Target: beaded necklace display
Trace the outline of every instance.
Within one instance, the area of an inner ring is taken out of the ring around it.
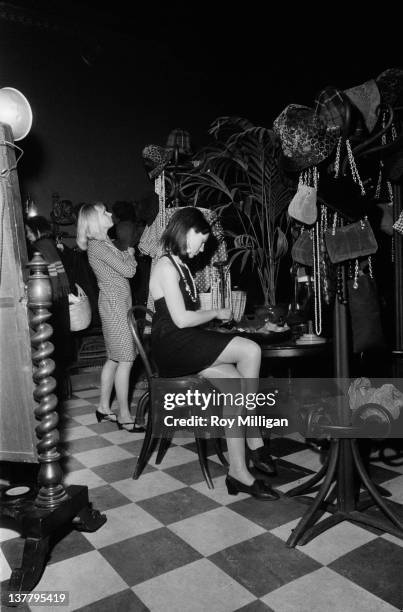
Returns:
[[[155,191],[158,196],[159,202],[159,226],[161,233],[164,231],[167,223],[166,220],[166,204],[165,181],[165,174],[163,170],[162,173],[155,178]]]
[[[329,305],[331,301],[329,288],[328,277],[328,273],[327,252],[324,235],[327,229],[328,224],[327,217],[327,210],[323,203],[320,207],[320,253],[321,257],[322,277],[322,285],[323,297],[327,305]]]
[[[353,181],[360,187],[361,195],[365,196],[366,192],[362,181],[360,177],[356,163],[353,154],[350,142],[348,139],[345,141],[348,159],[352,175]],[[337,267],[337,293],[340,304],[348,304],[345,294],[346,276],[346,263],[341,262]],[[339,177],[340,165],[340,152],[343,138],[340,137],[337,145],[335,165],[335,177]],[[358,290],[358,279],[360,267],[358,259],[355,259],[354,270],[354,277],[353,288]],[[338,215],[336,211],[333,220],[333,235],[337,226],[343,225],[342,219],[338,219]],[[372,260],[370,255],[368,261],[369,274],[372,279],[373,277]],[[379,178],[382,179],[382,167],[380,167],[380,176],[378,177],[377,194],[379,198],[380,186]],[[351,276],[352,262],[349,262],[347,271]],[[388,186],[389,195],[393,195],[392,188]],[[361,221],[361,224],[368,220],[366,215]]]
[[[377,184],[375,194],[375,199],[380,199],[381,195],[381,190],[383,178],[384,168],[384,161],[380,159],[379,166],[379,171]],[[392,185],[390,180],[387,180],[386,183],[388,194],[389,201],[386,205],[391,208],[393,213],[394,201],[394,197]],[[391,240],[391,260],[393,264],[395,257],[395,253],[394,236],[392,233]],[[397,136],[395,125],[392,122],[391,131],[391,141],[396,140]],[[382,128],[384,129],[386,125],[386,112],[384,111],[382,115]],[[386,132],[382,137],[381,142],[384,147],[387,143]]]
[[[171,258],[175,265],[184,283],[185,289],[189,296],[192,302],[195,303],[198,301],[197,289],[191,272],[189,268],[181,259],[179,264],[171,253]],[[185,268],[191,281],[192,286],[191,288],[187,280],[183,271],[182,267]]]

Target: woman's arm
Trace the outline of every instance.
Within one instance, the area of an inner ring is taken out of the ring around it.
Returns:
[[[118,273],[127,278],[133,277],[136,271],[137,263],[134,257],[132,248],[127,251],[119,251],[114,245],[109,245],[103,241],[94,240],[90,242],[90,247],[94,256],[105,263]]]
[[[230,311],[226,309],[203,310],[193,311],[186,310],[182,294],[179,285],[179,274],[169,262],[161,262],[158,270],[155,270],[155,279],[153,284],[158,286],[162,291],[164,297],[171,317],[176,326],[180,328],[192,327],[204,324],[216,318],[230,318]]]

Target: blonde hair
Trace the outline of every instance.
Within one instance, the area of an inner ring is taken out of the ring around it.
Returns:
[[[77,236],[76,241],[79,247],[83,250],[87,250],[88,246],[88,239],[94,239],[103,240],[106,236],[105,230],[100,227],[100,215],[105,209],[103,202],[97,202],[92,204],[85,204],[80,208],[77,223]]]

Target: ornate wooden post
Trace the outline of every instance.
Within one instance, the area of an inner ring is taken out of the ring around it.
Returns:
[[[30,276],[28,280],[28,307],[31,311],[30,324],[33,329],[31,343],[33,350],[32,357],[34,365],[33,375],[36,386],[34,393],[34,399],[39,403],[35,409],[35,417],[40,420],[40,424],[36,427],[38,459],[40,466],[38,481],[40,488],[34,503],[39,507],[53,509],[66,499],[67,495],[62,484],[63,473],[59,464],[60,455],[57,449],[59,434],[57,427],[59,418],[56,409],[58,400],[54,392],[56,385],[56,381],[52,374],[55,368],[55,363],[50,357],[54,350],[53,344],[49,341],[53,333],[52,326],[47,322],[51,316],[50,308],[52,304],[52,289],[47,270],[47,264],[37,251],[28,265],[30,269]]]
[[[24,290],[24,272],[26,257],[24,228],[14,154],[10,146],[0,148],[0,164],[3,190],[0,194],[0,207],[3,211],[3,258],[0,298],[2,313],[0,331],[4,362],[9,361],[7,370],[2,369],[1,391],[0,396],[3,412],[6,417],[2,423],[2,445],[1,456],[7,460],[39,461],[38,487],[30,481],[14,482],[0,488],[0,514],[13,519],[20,526],[25,542],[21,566],[13,569],[6,589],[1,590],[7,606],[9,602],[8,593],[30,591],[37,585],[46,563],[52,535],[69,524],[80,531],[97,531],[105,522],[107,517],[93,508],[88,497],[88,487],[81,485],[71,485],[65,488],[62,483],[63,474],[59,462],[60,456],[57,449],[59,439],[57,405],[57,399],[54,393],[56,382],[52,375],[56,365],[51,358],[54,348],[50,341],[53,331],[48,321],[51,316],[52,294],[46,263],[37,252],[28,266],[31,273],[27,281],[28,312]],[[0,135],[8,144],[12,142],[11,128],[0,123]],[[33,398],[37,401],[34,413],[40,423],[35,427],[37,454],[32,429],[35,425],[33,417]],[[33,362],[33,378],[36,386],[32,398],[31,358]]]
[[[65,489],[62,483],[63,474],[59,463],[60,455],[57,449],[59,439],[57,405],[57,396],[53,393],[57,384],[52,374],[56,366],[51,357],[54,347],[50,341],[53,331],[48,321],[51,316],[52,293],[50,280],[47,271],[47,264],[39,253],[35,253],[28,266],[31,272],[27,282],[28,306],[31,312],[30,325],[32,329],[31,342],[33,349],[32,358],[34,365],[33,378],[36,385],[33,396],[37,403],[34,414],[40,422],[36,428],[38,460],[40,465],[38,479],[39,491],[33,489],[26,493],[19,495],[11,493],[14,487],[9,487],[0,492],[1,512],[21,523],[25,541],[21,567],[13,569],[5,596],[12,592],[31,591],[39,581],[48,557],[51,535],[69,522],[75,529],[83,531],[95,531],[106,522],[106,516],[93,509],[88,498],[88,487],[79,485],[71,485]]]

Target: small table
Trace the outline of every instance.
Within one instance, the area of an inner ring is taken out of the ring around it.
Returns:
[[[290,338],[291,333],[289,329],[287,332],[279,332],[279,341],[275,343],[274,333],[270,334],[234,331],[220,332],[233,336],[238,336],[250,339],[259,344],[262,350],[262,359],[287,359],[291,360],[302,358],[308,358],[315,357],[329,351],[333,343],[329,340],[323,343],[311,344],[297,344],[296,341]],[[287,375],[290,380],[292,373],[292,361],[287,366]],[[217,331],[217,327],[206,327],[212,331]],[[264,377],[264,367],[261,373]],[[289,336],[285,341],[284,336]],[[280,340],[281,336],[284,339]]]
[[[294,360],[302,358],[306,358],[309,359],[324,354],[329,351],[332,345],[331,341],[309,345],[298,345],[295,341],[291,340],[277,344],[269,343],[265,343],[264,340],[257,341],[261,347],[263,360],[270,359],[270,360],[285,359],[289,360],[287,364],[287,373],[288,379],[291,379]]]
[[[321,354],[330,347],[330,342],[320,343],[308,345],[309,344],[299,345],[294,341],[283,342],[278,344],[267,344],[263,341],[258,342],[262,349],[262,358],[290,358],[309,357]]]

